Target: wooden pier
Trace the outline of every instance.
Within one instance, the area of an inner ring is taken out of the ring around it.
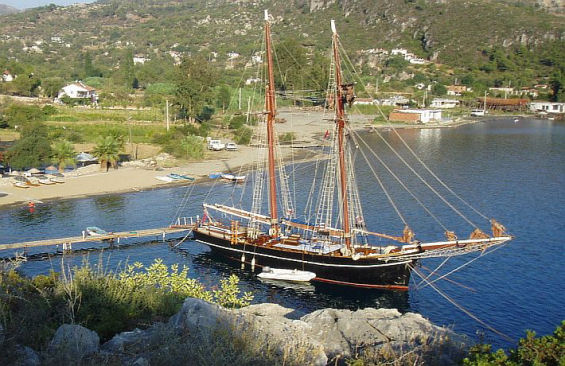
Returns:
[[[0,250],[13,249],[23,249],[35,247],[62,245],[64,250],[71,250],[74,243],[110,241],[119,244],[121,238],[143,237],[156,236],[165,240],[167,234],[170,234],[184,232],[188,232],[192,229],[192,225],[174,225],[166,228],[147,229],[119,232],[109,232],[108,234],[92,236],[85,235],[84,231],[82,236],[48,239],[24,242],[5,244],[0,244]]]

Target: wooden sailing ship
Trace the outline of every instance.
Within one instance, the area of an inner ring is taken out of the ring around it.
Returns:
[[[446,240],[430,242],[419,242],[407,224],[401,235],[396,236],[370,231],[364,223],[361,201],[353,172],[353,160],[348,148],[350,140],[345,105],[354,100],[353,84],[342,81],[340,54],[338,49],[339,39],[333,20],[331,25],[333,49],[332,75],[327,99],[334,110],[332,139],[334,143],[323,182],[318,185],[317,217],[311,221],[300,221],[295,216],[295,209],[290,199],[283,194],[288,191],[284,168],[277,160],[275,125],[276,111],[271,39],[269,17],[265,11],[265,48],[267,81],[265,95],[265,109],[266,143],[260,147],[266,156],[266,163],[259,166],[256,172],[252,206],[250,210],[219,204],[204,203],[204,215],[193,227],[194,239],[206,244],[216,253],[254,268],[269,267],[313,272],[316,276],[313,280],[333,284],[370,288],[407,289],[412,268],[422,258],[454,256],[483,251],[511,240],[511,236],[507,235],[503,226],[492,219],[492,235],[488,235],[476,227],[469,239],[459,240],[452,231],[445,231]],[[262,213],[263,184],[268,188],[268,214]],[[372,244],[371,238],[379,238],[379,245]],[[282,197],[276,196],[279,191],[283,192]],[[223,219],[215,219],[216,213]]]

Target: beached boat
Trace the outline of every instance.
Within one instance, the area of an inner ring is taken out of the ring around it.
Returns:
[[[65,182],[63,173],[55,172],[48,175],[48,176],[51,181],[55,183],[63,183]]]
[[[48,177],[44,175],[37,175],[36,177],[39,183],[44,185],[48,185],[55,184],[55,182]]]
[[[107,235],[110,234],[106,231],[98,227],[94,226],[91,226],[86,228],[86,234],[90,236],[100,236]]]
[[[155,178],[164,182],[171,183],[171,182],[186,181],[191,181],[191,182],[195,180],[195,178],[175,173],[171,173],[165,176],[156,176]]]
[[[258,277],[264,279],[284,281],[299,282],[308,282],[316,277],[315,273],[307,271],[303,271],[295,269],[288,269],[272,268],[267,266],[263,268],[262,272],[258,274]]]
[[[167,175],[175,180],[183,180],[194,181],[194,178],[189,176],[176,173],[171,173]]]
[[[335,25],[332,20],[332,73],[327,94],[327,104],[333,111],[332,126],[328,129],[327,139],[331,144],[320,180],[315,180],[301,198],[313,212],[298,218],[284,165],[276,147],[277,136],[275,132],[276,108],[269,17],[265,13],[265,51],[267,84],[264,89],[265,112],[257,113],[265,118],[259,122],[266,130],[257,144],[259,157],[266,157],[265,162],[257,163],[253,180],[253,193],[249,209],[219,204],[203,203],[204,214],[192,228],[196,240],[209,246],[215,253],[249,266],[270,267],[291,270],[298,268],[316,274],[312,281],[367,288],[407,289],[412,271],[419,260],[426,258],[444,258],[474,253],[485,253],[512,239],[501,224],[481,214],[492,230],[492,234],[486,234],[428,182],[421,178],[453,213],[450,217],[461,216],[469,223],[472,232],[468,239],[461,239],[434,215],[397,175],[390,174],[425,208],[427,213],[441,224],[437,233],[442,238],[425,242],[417,239],[401,210],[387,192],[375,167],[379,158],[357,132],[350,128],[344,106],[351,107],[355,98],[353,81],[344,79],[341,70],[342,53]],[[363,204],[355,176],[354,159],[356,153],[370,166],[365,172],[373,173],[375,183],[381,187],[403,226],[396,235],[370,230],[364,219]],[[461,199],[435,175],[432,175],[446,190]],[[410,149],[415,159],[427,168],[415,153]],[[267,204],[263,203],[263,192],[267,192]],[[269,212],[263,212],[266,206]]]
[[[247,176],[241,175],[237,175],[225,173],[222,173],[220,176],[222,180],[235,183],[242,183],[245,181],[246,177]]]
[[[32,186],[33,185],[29,184],[29,180],[25,177],[21,176],[13,176],[15,177],[11,177],[10,180],[13,186],[20,188],[28,188]]]

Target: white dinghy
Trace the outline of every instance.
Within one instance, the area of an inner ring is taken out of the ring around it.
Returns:
[[[285,269],[273,268],[265,266],[260,274],[258,274],[258,277],[264,279],[285,281],[300,282],[308,282],[317,276],[315,273],[307,271],[303,271],[295,269]]]

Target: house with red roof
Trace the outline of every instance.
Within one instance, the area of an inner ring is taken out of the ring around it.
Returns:
[[[72,99],[89,99],[93,102],[95,102],[99,99],[96,93],[96,89],[89,86],[85,84],[81,81],[76,81],[65,86],[59,91],[57,99],[60,99],[66,96]]]

